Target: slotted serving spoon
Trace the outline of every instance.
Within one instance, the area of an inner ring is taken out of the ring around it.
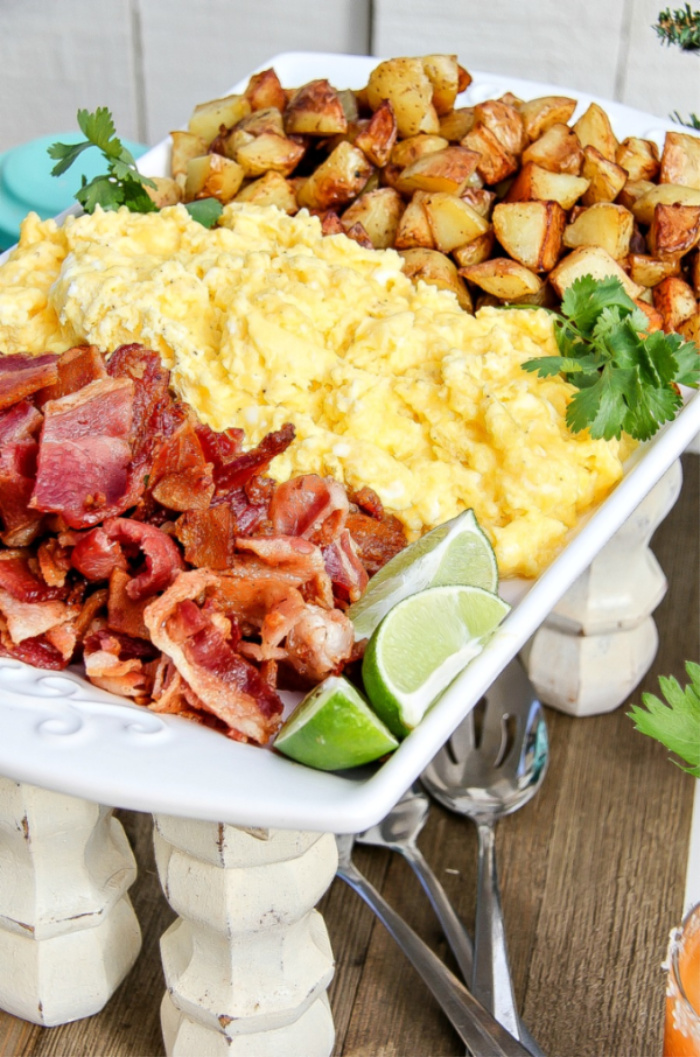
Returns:
[[[535,795],[544,778],[548,761],[548,741],[544,711],[518,659],[505,669],[487,693],[484,700],[471,711],[422,774],[422,781],[432,796],[450,810],[471,818],[477,826],[479,851],[476,921],[471,991],[509,1032],[526,1043],[532,1053],[542,1053],[521,1026],[514,997],[507,951],[495,856],[494,827],[498,819],[517,810]]]

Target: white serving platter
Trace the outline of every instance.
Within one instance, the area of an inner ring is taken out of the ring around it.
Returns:
[[[700,393],[686,393],[684,410],[628,461],[623,478],[606,501],[574,530],[564,550],[537,580],[504,582],[501,592],[514,607],[484,650],[454,682],[415,731],[383,765],[340,774],[328,774],[303,767],[271,751],[236,743],[213,731],[177,717],[158,715],[95,688],[76,672],[43,671],[0,657],[0,775],[118,807],[242,825],[339,832],[359,832],[384,816],[516,653],[522,648],[563,595],[671,465],[700,432]],[[551,85],[472,71],[473,81],[460,103],[467,105],[511,91],[525,99],[551,94],[566,94],[579,99],[578,115],[594,100],[604,105],[619,139],[632,134],[662,143],[666,130],[678,126],[623,105]],[[284,87],[294,87],[314,78],[327,77],[337,88],[362,87],[379,58],[317,53],[284,53],[269,60],[258,69],[274,66]],[[139,167],[147,176],[167,173],[170,145],[164,141],[139,159]],[[243,91],[247,78],[230,91]]]

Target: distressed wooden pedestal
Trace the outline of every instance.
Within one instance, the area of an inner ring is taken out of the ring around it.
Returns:
[[[658,644],[657,630],[651,615],[664,596],[667,586],[666,578],[649,546],[654,531],[678,498],[682,482],[681,464],[678,460],[669,469],[621,528],[601,551],[586,571],[565,594],[523,651],[523,659],[535,689],[545,703],[571,715],[582,716],[611,711],[622,703],[639,683],[653,662]]]
[[[127,891],[136,876],[136,863],[120,823],[112,817],[112,809],[0,777],[0,1007],[36,1024],[51,1026],[98,1013],[131,968],[141,947],[141,934]]]
[[[270,830],[246,830],[227,825],[195,822],[158,815],[154,838],[158,871],[167,900],[180,916],[161,939],[161,952],[167,988],[160,1011],[167,1054],[177,1057],[228,1055],[235,1057],[328,1057],[334,1045],[334,1027],[326,992],[333,973],[333,958],[323,918],[313,908],[332,880],[337,866],[336,840],[330,835]]]

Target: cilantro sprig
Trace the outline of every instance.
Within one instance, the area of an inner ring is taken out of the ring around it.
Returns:
[[[51,171],[52,176],[60,176],[70,168],[85,150],[94,146],[101,151],[106,161],[107,172],[88,181],[83,175],[81,186],[74,196],[86,213],[93,213],[97,205],[106,210],[115,210],[124,205],[132,212],[147,213],[157,211],[158,207],[148,193],[147,188],[156,189],[156,183],[138,171],[134,157],[117,136],[111,112],[107,107],[99,107],[93,112],[81,108],[77,113],[77,122],[86,139],[76,144],[64,144],[57,142],[49,146],[48,155],[57,162]],[[212,227],[221,215],[222,205],[215,199],[203,199],[185,205],[193,218],[206,227]]]
[[[619,438],[623,432],[638,440],[648,440],[664,422],[672,420],[683,404],[678,386],[696,387],[700,381],[700,355],[695,345],[674,333],[648,332],[648,319],[625,291],[619,279],[611,276],[600,281],[584,274],[566,289],[561,306],[561,315],[555,315],[554,328],[560,355],[534,358],[523,363],[523,368],[544,377],[560,374],[578,389],[567,407],[566,422],[572,433],[588,429],[593,438]]]
[[[659,684],[666,703],[654,694],[646,693],[642,695],[643,707],[635,705],[627,715],[635,722],[635,729],[661,743],[689,766],[681,768],[696,777],[700,777],[700,664],[687,661],[685,667],[690,683],[683,687],[674,677],[659,677]]]

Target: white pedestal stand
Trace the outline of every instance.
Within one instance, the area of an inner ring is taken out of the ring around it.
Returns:
[[[141,947],[140,931],[127,891],[136,876],[136,863],[120,823],[112,817],[112,809],[0,777],[0,1007],[24,1019],[47,1027],[89,1016],[101,1010],[134,963]]]
[[[678,460],[669,469],[621,528],[600,552],[588,569],[570,588],[524,649],[523,659],[535,689],[545,703],[571,715],[582,716],[611,711],[620,705],[636,687],[653,662],[658,644],[657,630],[651,615],[664,596],[667,586],[666,578],[649,546],[652,534],[678,498],[682,482],[681,464]]]
[[[280,1057],[329,1057],[334,1043],[334,1026],[325,990],[333,975],[333,958],[323,918],[313,908],[334,877],[337,864],[335,839],[330,835],[271,830],[246,830],[227,825],[187,821],[157,814],[155,837],[156,862],[166,899],[180,916],[162,937],[161,950],[167,990],[160,1008],[164,1039],[168,1057]]]

